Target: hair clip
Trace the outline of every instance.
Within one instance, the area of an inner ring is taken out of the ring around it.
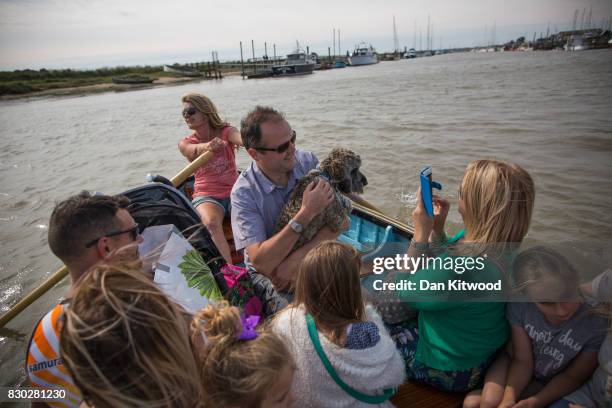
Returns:
[[[242,315],[241,318],[242,330],[239,336],[238,335],[238,340],[246,341],[255,339],[258,335],[257,330],[256,332],[256,327],[260,320],[260,316],[256,315],[246,316]]]

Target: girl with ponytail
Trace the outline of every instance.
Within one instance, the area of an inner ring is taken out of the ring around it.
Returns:
[[[294,398],[291,389],[295,368],[292,357],[287,347],[280,337],[268,329],[256,331],[254,327],[258,321],[258,317],[243,318],[236,307],[222,303],[216,306],[209,305],[195,316],[193,323],[195,328],[201,328],[204,334],[206,345],[200,358],[202,362],[201,375],[205,390],[205,405],[209,408],[243,407],[250,408],[287,408],[293,406]]]
[[[287,348],[277,335],[265,330],[259,333],[254,329],[259,319],[254,317],[243,318],[238,309],[223,303],[218,306],[209,305],[193,317],[164,294],[162,290],[143,273],[141,263],[121,260],[107,264],[99,264],[83,276],[66,311],[60,338],[61,355],[84,400],[84,406],[103,407],[218,407],[289,408],[294,400],[291,391],[294,363]]]

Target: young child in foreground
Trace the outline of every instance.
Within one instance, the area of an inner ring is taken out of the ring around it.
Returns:
[[[255,331],[259,316],[242,317],[238,308],[222,304],[218,306],[209,305],[195,315],[193,323],[194,333],[199,328],[203,329],[205,346],[200,357],[202,364],[201,376],[205,392],[204,405],[209,408],[287,408],[292,407],[295,399],[291,390],[295,369],[295,365],[289,350],[281,338],[270,330],[263,329]]]
[[[80,280],[70,304],[66,309],[60,340],[61,355],[83,398],[81,408],[148,407],[233,408],[290,408],[294,399],[290,389],[293,378],[294,363],[287,347],[281,339],[269,330],[255,331],[258,318],[242,318],[238,308],[223,304],[216,307],[210,305],[193,316],[174,302],[142,272],[142,263],[123,261],[107,264],[98,264]]]
[[[576,407],[612,407],[612,327],[609,327],[607,336],[598,354],[599,365],[591,379],[580,388],[551,406],[555,408]],[[612,269],[608,269],[590,282],[581,286],[581,290],[585,295],[593,297],[602,302],[607,302],[600,305],[598,308],[604,316],[608,317],[609,322],[612,321]]]
[[[60,343],[61,356],[83,399],[79,407],[111,408],[118,407],[134,408],[144,406],[159,407],[165,406],[203,408],[203,390],[196,344],[191,341],[190,323],[192,316],[166,296],[160,288],[146,276],[139,261],[118,261],[115,255],[115,263],[99,263],[82,276],[75,287],[74,294],[64,311]],[[60,402],[51,406],[69,406]]]
[[[482,391],[470,393],[464,402],[464,407],[545,407],[580,387],[593,373],[597,365],[597,353],[606,334],[607,324],[605,319],[592,313],[592,308],[580,299],[578,273],[565,257],[556,251],[543,247],[535,247],[521,253],[514,262],[514,276],[520,291],[530,299],[530,303],[513,302],[508,304],[507,316],[512,328],[512,349],[510,358],[504,354],[497,359],[488,371]]]
[[[360,255],[348,245],[333,241],[326,241],[317,245],[308,253],[300,267],[297,280],[294,304],[277,315],[272,322],[272,329],[286,340],[295,359],[297,368],[293,385],[297,407],[348,407],[393,406],[388,400],[393,394],[393,389],[404,382],[405,372],[403,360],[383,325],[382,319],[370,305],[366,306],[362,297],[359,275],[360,271]]]

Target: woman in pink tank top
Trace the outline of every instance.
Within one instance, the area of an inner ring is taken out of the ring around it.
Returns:
[[[230,210],[230,196],[231,190],[238,176],[235,160],[235,147],[243,145],[239,131],[220,119],[216,107],[210,99],[203,95],[195,93],[190,93],[182,97],[183,110],[182,115],[187,125],[194,132],[180,141],[178,146],[181,153],[190,161],[194,160],[206,151],[214,152],[214,156],[194,173],[195,181],[193,200],[193,204],[221,254],[228,263],[232,263],[230,249],[223,232],[222,223],[224,218]]]

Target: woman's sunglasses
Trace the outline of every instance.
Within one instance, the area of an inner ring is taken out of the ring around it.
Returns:
[[[138,224],[136,225],[129,229],[117,231],[113,231],[106,234],[90,241],[85,244],[85,248],[89,248],[93,246],[101,239],[105,237],[111,237],[116,236],[130,232],[132,241],[135,241],[140,234],[140,228]]]
[[[194,107],[190,107],[185,109],[182,111],[182,116],[185,118],[189,117],[197,113],[197,111]]]
[[[288,150],[290,144],[295,144],[296,138],[296,134],[295,129],[292,134],[292,136],[290,140],[282,144],[275,148],[270,148],[256,147],[255,150],[262,151],[268,151],[280,153],[283,153]]]

